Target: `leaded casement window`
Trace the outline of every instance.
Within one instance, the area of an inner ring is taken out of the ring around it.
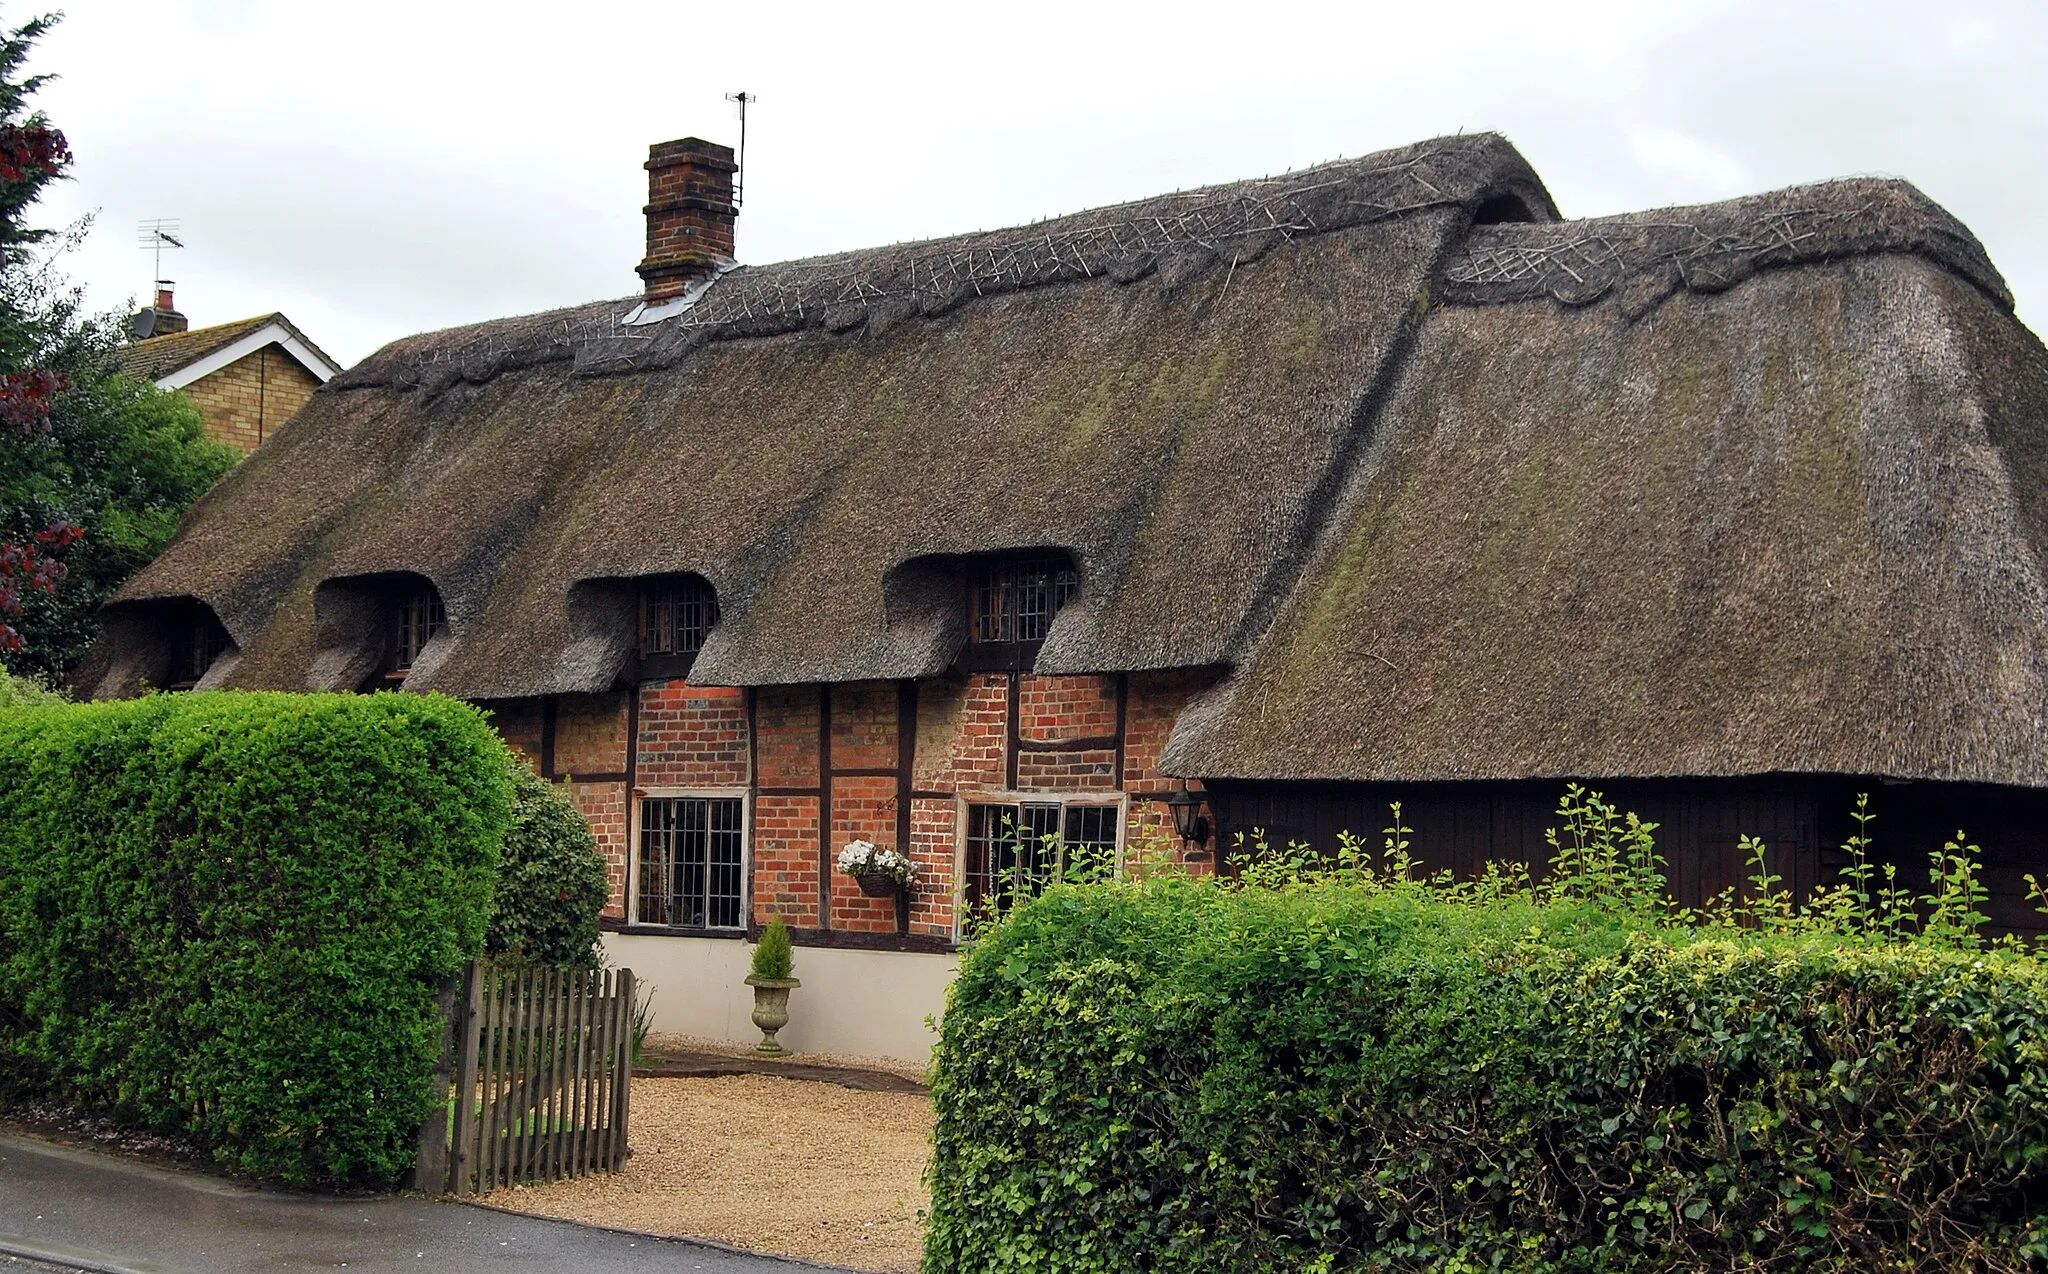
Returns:
[[[1000,913],[1017,897],[1034,895],[1055,880],[1103,879],[1115,873],[1122,825],[1122,806],[1096,797],[969,804],[963,883],[968,912],[972,917]]]
[[[695,575],[649,580],[641,589],[640,652],[642,656],[695,656],[719,619],[715,592],[707,582]]]
[[[209,613],[198,614],[176,634],[168,682],[165,688],[174,691],[191,689],[233,644],[229,635],[219,621]]]
[[[971,640],[977,644],[1036,645],[1044,640],[1058,611],[1065,606],[1079,588],[1079,576],[1071,561],[1050,555],[1025,558],[994,559],[976,564],[971,587]]]
[[[743,799],[737,796],[685,796],[642,799],[640,806],[640,839],[635,919],[638,923],[688,928],[741,929],[746,926],[745,885],[745,812]]]
[[[397,597],[394,608],[388,672],[395,678],[401,678],[410,671],[425,646],[446,628],[446,615],[440,596],[431,584],[421,583],[408,588]]]

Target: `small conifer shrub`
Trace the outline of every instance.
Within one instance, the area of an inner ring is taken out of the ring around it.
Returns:
[[[753,952],[751,971],[753,977],[763,980],[785,980],[793,977],[793,954],[790,930],[778,914],[764,926]]]

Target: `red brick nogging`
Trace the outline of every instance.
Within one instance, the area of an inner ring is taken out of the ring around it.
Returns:
[[[747,692],[668,681],[640,686],[635,785],[640,788],[753,792],[751,910],[757,924],[778,913],[794,927],[882,934],[897,932],[896,900],[869,898],[828,863],[842,846],[856,837],[893,848],[899,836],[899,688],[894,682],[831,686],[831,836],[820,838],[820,686],[759,688],[750,725]],[[908,910],[910,934],[951,938],[959,921],[956,875],[961,856],[960,802],[1028,794],[1127,793],[1126,862],[1176,860],[1197,873],[1212,871],[1214,849],[1185,855],[1161,799],[1181,786],[1156,769],[1165,741],[1189,700],[1214,682],[1211,673],[1132,674],[1126,682],[1123,763],[1119,774],[1116,748],[1117,678],[1020,676],[1014,787],[1010,779],[1010,678],[994,673],[919,682],[908,847],[918,879]],[[608,779],[626,769],[627,695],[562,696],[555,701],[557,770],[608,777],[571,787],[605,854],[612,885],[609,915],[624,915],[630,808],[627,785]],[[492,705],[502,732],[531,757],[539,751],[542,700]],[[820,894],[829,886],[830,918],[819,915]],[[749,733],[760,773],[749,775]]]
[[[748,733],[744,692],[738,689],[694,686],[680,680],[642,684],[635,783],[642,788],[745,788],[748,784]]]
[[[616,918],[624,917],[628,860],[627,784],[620,782],[573,782],[569,784],[571,798],[590,826],[606,864],[611,893],[603,914]]]
[[[756,694],[755,719],[758,782],[762,788],[813,788],[818,785],[820,760],[819,725],[820,694],[817,686],[762,687]]]
[[[837,777],[832,784],[832,845],[834,852],[855,839],[866,840],[881,848],[893,848],[897,845],[896,780],[892,777]],[[894,897],[878,898],[864,894],[855,880],[835,872],[832,888],[832,927],[840,930],[894,934],[897,929],[897,905]]]
[[[815,796],[759,796],[755,799],[753,854],[754,877],[753,912],[756,923],[764,923],[777,914],[793,927],[817,928],[820,860],[818,835],[819,803]]]

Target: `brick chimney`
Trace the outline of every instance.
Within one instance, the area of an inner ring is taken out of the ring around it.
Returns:
[[[735,165],[732,149],[693,137],[654,145],[645,166],[649,174],[649,201],[646,206],[647,256],[636,269],[644,280],[646,301],[658,302],[682,295],[692,282],[713,276],[720,259],[733,257],[736,208],[732,202]]]
[[[131,320],[131,339],[137,341],[186,331],[188,327],[187,317],[175,310],[173,302],[172,281],[158,279],[154,306],[136,313]]]

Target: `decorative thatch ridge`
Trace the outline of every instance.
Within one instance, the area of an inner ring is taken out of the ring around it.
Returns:
[[[401,342],[342,378],[341,387],[380,386],[438,393],[457,380],[477,385],[515,368],[570,360],[582,374],[622,374],[671,366],[706,341],[772,335],[813,328],[837,332],[915,314],[939,316],[970,300],[1063,282],[1107,277],[1126,285],[1163,270],[1178,278],[1209,267],[1230,271],[1258,259],[1278,244],[1434,208],[1474,208],[1503,199],[1520,215],[1554,221],[1557,212],[1539,179],[1503,137],[1482,134],[1429,141],[1359,159],[1332,162],[1291,173],[1146,199],[1009,229],[731,270],[711,285],[693,307],[639,329],[623,322],[640,300],[628,298]]]
[[[1476,228],[1446,267],[1444,299],[1465,304],[1499,304],[1547,296],[1570,306],[1592,303],[1620,290],[1630,308],[1643,311],[1680,288],[1695,292],[1720,292],[1764,269],[1890,252],[1927,256],[1977,285],[2009,311],[2013,303],[2005,284],[1974,234],[1910,183],[1886,179],[1845,179],[1719,203],[1549,224],[1504,224]]]

